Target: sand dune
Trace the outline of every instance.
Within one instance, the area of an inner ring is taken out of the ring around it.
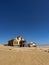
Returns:
[[[0,45],[0,65],[49,65],[49,53],[47,52],[45,52],[45,48],[47,51],[49,48],[49,47],[45,47],[47,48],[43,47],[31,48],[15,48],[7,46]],[[43,48],[44,48],[44,49],[43,49]]]

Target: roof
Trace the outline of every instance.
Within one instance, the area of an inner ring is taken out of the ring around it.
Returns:
[[[34,42],[29,42],[29,44],[37,44]]]
[[[17,37],[10,40],[8,41],[16,40],[14,39],[19,40],[19,38],[21,38],[23,42],[24,40],[26,43],[26,41],[23,37],[19,36],[17,36]]]

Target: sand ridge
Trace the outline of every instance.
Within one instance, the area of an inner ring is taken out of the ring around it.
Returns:
[[[18,48],[6,46],[0,45],[0,65],[49,65],[49,53],[47,52],[45,52],[45,49],[46,49],[47,51],[49,48],[49,47],[45,47],[47,48],[44,47],[30,48],[25,48],[27,47],[23,48]],[[44,48],[45,48],[44,50],[43,48]]]

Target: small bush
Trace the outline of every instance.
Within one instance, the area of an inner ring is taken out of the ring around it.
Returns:
[[[11,50],[13,49],[8,49]]]
[[[47,52],[47,50],[44,50],[44,52]]]
[[[48,52],[49,54],[49,49]]]

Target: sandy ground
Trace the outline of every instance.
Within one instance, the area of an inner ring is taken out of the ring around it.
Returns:
[[[49,47],[43,47],[45,46],[41,47],[33,48],[34,47],[30,48],[15,48],[7,46],[4,46],[0,44],[0,65],[49,65]]]

